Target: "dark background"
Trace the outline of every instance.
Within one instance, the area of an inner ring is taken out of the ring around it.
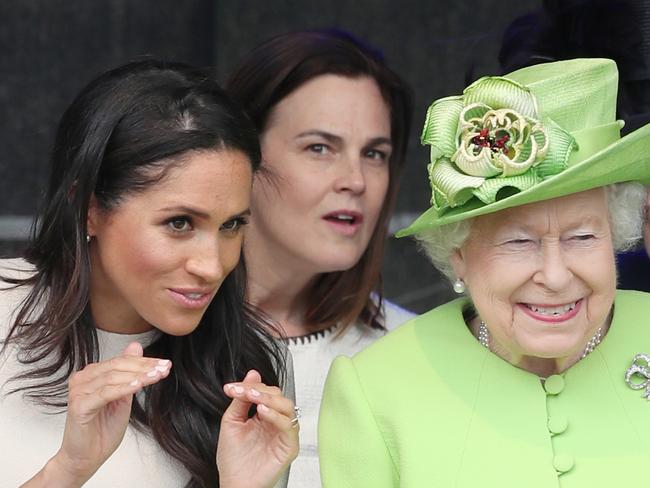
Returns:
[[[215,67],[223,81],[244,53],[271,36],[295,29],[337,27],[348,30],[382,49],[390,66],[412,85],[416,99],[412,134],[393,229],[407,225],[414,216],[428,207],[429,195],[426,168],[429,152],[417,142],[427,105],[436,98],[459,93],[466,84],[484,74],[501,74],[497,57],[505,27],[517,17],[541,7],[541,0],[492,0],[474,1],[440,0],[321,1],[219,0],[0,0],[0,113],[3,121],[0,139],[0,255],[16,255],[24,246],[24,236],[47,180],[48,155],[58,118],[77,92],[92,78],[108,68],[145,55]],[[384,280],[387,297],[417,312],[427,310],[451,296],[450,290],[411,241],[391,238],[385,264]]]

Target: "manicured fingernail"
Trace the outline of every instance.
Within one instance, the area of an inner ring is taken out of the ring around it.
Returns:
[[[240,386],[234,386],[234,391],[239,394],[243,393],[244,392],[244,388]]]
[[[134,380],[128,385],[133,386],[137,386],[139,383],[140,382],[136,379]]]
[[[158,361],[158,365],[164,367],[168,367],[170,363],[170,360],[164,359]]]
[[[162,373],[166,372],[168,370],[168,366],[156,366],[155,368],[156,370],[161,372]]]
[[[250,391],[251,395],[255,397],[259,397],[261,394],[260,392],[254,389],[251,389]]]
[[[159,373],[160,372],[156,369],[152,369],[154,370],[149,371],[146,375],[151,378],[156,377]]]
[[[257,407],[257,409],[263,412],[268,412],[269,410],[269,409],[266,405],[262,404],[259,404]]]

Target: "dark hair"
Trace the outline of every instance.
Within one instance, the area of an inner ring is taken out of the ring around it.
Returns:
[[[505,29],[499,54],[499,61],[505,73],[521,68],[545,62],[585,57],[600,57],[611,58],[616,62],[619,73],[619,85],[617,105],[617,115],[627,121],[622,134],[629,133],[646,124],[650,118],[650,24],[642,20],[650,18],[650,4],[644,1],[632,0],[543,0],[542,7],[515,19]]]
[[[227,91],[244,106],[259,132],[263,132],[270,115],[276,104],[305,83],[321,75],[334,74],[352,78],[369,77],[375,81],[390,111],[391,133],[393,150],[389,163],[389,184],[385,201],[367,249],[355,266],[348,270],[323,274],[315,283],[309,295],[305,322],[318,325],[342,322],[344,328],[357,318],[371,326],[382,326],[382,321],[377,319],[381,309],[382,294],[381,285],[381,269],[389,220],[396,198],[401,170],[405,160],[412,110],[412,99],[410,90],[400,78],[387,67],[380,52],[345,32],[336,30],[294,32],[272,38],[249,53],[234,71],[226,85]]]
[[[85,232],[89,202],[94,194],[100,207],[118,211],[121,198],[144,190],[160,181],[172,167],[181,167],[188,151],[236,150],[246,154],[254,170],[260,166],[260,149],[254,126],[238,105],[231,100],[206,73],[183,64],[147,60],[128,64],[99,76],[84,89],[65,112],[58,128],[52,159],[52,173],[42,214],[26,256],[37,272],[29,278],[11,282],[32,287],[2,347],[13,341],[20,345],[19,361],[32,367],[13,379],[32,380],[12,391],[23,391],[30,400],[51,407],[65,407],[69,374],[98,359],[97,332],[89,309],[90,261]],[[138,428],[148,428],[162,448],[184,465],[192,477],[188,487],[219,486],[215,455],[221,417],[230,402],[221,389],[225,383],[241,379],[250,368],[258,370],[266,383],[278,385],[283,372],[283,357],[254,311],[244,306],[245,272],[242,262],[225,280],[194,332],[183,337],[163,334],[146,348],[145,355],[172,359],[174,366],[168,379],[147,388],[142,402],[134,401],[131,419]]]

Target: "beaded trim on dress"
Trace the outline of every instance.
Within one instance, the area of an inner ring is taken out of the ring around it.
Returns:
[[[324,329],[299,336],[288,337],[284,340],[287,344],[298,345],[303,345],[307,343],[311,343],[324,338],[338,328],[339,324],[335,324],[331,326]]]

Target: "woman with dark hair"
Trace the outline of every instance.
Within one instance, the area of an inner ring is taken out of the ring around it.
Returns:
[[[243,104],[260,133],[263,165],[253,184],[251,225],[244,244],[249,279],[248,298],[283,327],[294,359],[297,398],[302,410],[300,455],[292,466],[289,485],[297,487],[318,486],[320,482],[316,443],[317,420],[324,381],[331,362],[337,355],[352,355],[412,316],[382,299],[380,275],[388,224],[396,196],[400,172],[404,162],[411,116],[411,93],[395,73],[388,68],[377,51],[348,34],[338,31],[308,31],[291,33],[274,38],[254,49],[237,67],[227,83],[227,91]]]
[[[0,295],[0,324],[4,341],[0,366],[0,449],[3,453],[2,481],[8,486],[99,486],[269,487],[286,485],[286,468],[298,451],[298,433],[289,372],[284,369],[285,354],[252,309],[244,308],[245,272],[239,259],[244,226],[248,218],[252,177],[260,162],[259,143],[252,123],[208,76],[188,66],[150,60],[128,64],[98,77],[82,91],[65,113],[58,128],[52,160],[52,174],[42,214],[26,258],[0,261],[0,270],[5,282]]]

